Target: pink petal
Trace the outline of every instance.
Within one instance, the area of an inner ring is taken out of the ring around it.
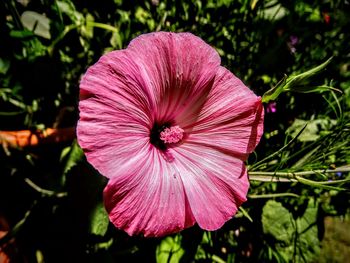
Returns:
[[[128,158],[138,152],[140,147],[149,140],[149,133],[155,121],[174,120],[175,116],[186,110],[205,97],[212,83],[220,63],[220,59],[216,51],[199,38],[189,33],[180,33],[180,34],[160,32],[159,33],[145,34],[132,41],[126,50],[111,52],[101,57],[99,61],[89,69],[82,79],[80,85],[80,94],[81,100],[79,104],[80,118],[77,128],[78,140],[80,145],[85,151],[88,161],[105,176],[110,178],[114,176],[116,168]]]
[[[129,235],[142,234],[146,236],[162,236],[180,231],[191,226],[195,223],[192,212],[189,207],[182,180],[177,170],[160,156],[160,152],[152,146],[147,149],[143,149],[145,153],[138,155],[126,164],[119,167],[118,172],[118,176],[110,180],[104,191],[104,196],[105,206],[114,225],[118,228],[125,230]]]
[[[189,134],[185,142],[194,145],[210,146],[220,151],[228,153],[241,159],[245,160],[250,152],[252,152],[258,143],[263,133],[263,108],[260,97],[258,97],[250,90],[236,77],[231,72],[224,68],[220,67],[213,86],[199,114],[191,124],[187,119],[179,119],[177,123]]]
[[[220,64],[220,58],[217,52],[211,47],[199,38],[189,33],[179,33],[160,32],[156,33],[145,34],[138,37],[131,42],[127,49],[136,62],[142,65],[142,78],[149,91],[154,91],[154,97],[157,107],[156,118],[159,122],[173,120],[179,115],[184,113],[204,98],[208,93]]]
[[[108,104],[108,106],[114,107],[116,111],[121,111],[134,119],[138,117],[145,125],[149,125],[152,115],[155,105],[152,96],[140,77],[140,67],[125,49],[118,51],[113,51],[102,56],[99,61],[89,68],[83,77],[80,84],[80,99],[83,100],[91,98],[97,98],[101,104]]]
[[[173,148],[174,162],[178,169],[182,179],[191,210],[197,222],[201,228],[208,230],[215,230],[221,227],[227,221],[233,217],[237,211],[238,207],[246,200],[246,196],[249,186],[249,182],[243,161],[209,147],[188,145],[185,143],[179,147]]]
[[[154,104],[151,98],[147,96],[147,91],[145,91],[143,85],[139,83],[135,76],[139,76],[138,67],[128,56],[125,51],[111,52],[104,56],[94,65],[89,69],[82,79],[80,84],[81,98],[79,105],[80,117],[77,127],[78,142],[84,150],[88,160],[91,164],[105,176],[110,178],[114,176],[118,167],[132,156],[140,152],[143,146],[149,144],[149,132],[152,127],[153,121],[151,112]]]

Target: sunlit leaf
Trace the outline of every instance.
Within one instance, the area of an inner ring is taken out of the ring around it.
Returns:
[[[65,163],[63,171],[63,174],[65,174],[73,167],[79,162],[81,161],[84,155],[84,154],[82,150],[79,146],[75,140],[72,145],[72,146],[65,148],[62,152],[61,156],[61,160],[64,160]]]
[[[175,263],[180,262],[181,257],[182,257],[185,252],[183,248],[181,246],[181,235],[177,235],[173,237],[171,236],[164,238],[158,247],[157,246],[156,255],[157,263]]]
[[[102,202],[99,202],[93,210],[90,216],[90,233],[97,235],[104,236],[107,231],[109,223],[109,219],[108,214],[106,211]]]

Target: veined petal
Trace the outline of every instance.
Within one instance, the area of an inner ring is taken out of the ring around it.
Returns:
[[[104,200],[106,209],[109,213],[110,219],[116,227],[125,230],[129,235],[142,234],[146,236],[162,236],[180,231],[195,224],[194,218],[189,206],[181,177],[173,166],[166,162],[157,149],[152,146],[148,149],[148,154],[139,154],[138,157],[119,167],[118,171],[119,175],[110,180],[104,191]]]
[[[165,120],[174,120],[191,109],[206,97],[210,89],[220,64],[220,58],[217,52],[211,47],[199,38],[189,33],[180,33],[158,32],[139,36],[130,43],[127,49],[130,54],[136,63],[140,65],[140,69],[145,85],[150,92],[154,92],[154,97],[157,107],[155,112],[157,121],[161,122]]]
[[[138,71],[138,66],[130,59],[125,51],[115,51],[102,56],[96,64],[89,68],[87,72],[82,79],[80,85],[81,99],[79,103],[80,117],[77,127],[78,142],[84,150],[89,162],[106,177],[110,178],[117,174],[118,166],[139,152],[145,144],[149,144],[149,132],[152,127],[153,120],[151,112],[154,106],[152,99],[144,89],[141,80],[137,78],[140,75]]]
[[[247,157],[248,153],[252,152],[258,143],[263,133],[263,108],[260,97],[258,97],[227,69],[220,67],[213,86],[196,120],[186,126],[182,124],[182,128],[189,134],[186,143],[195,145],[210,146],[220,151],[230,153],[244,161]],[[179,125],[183,123],[180,120]]]
[[[181,175],[190,207],[196,221],[201,228],[208,230],[215,230],[219,228],[236,214],[238,207],[246,200],[246,196],[249,186],[249,182],[243,161],[209,147],[188,145],[185,144],[173,149],[174,163]]]
[[[102,56],[99,61],[89,68],[83,77],[80,83],[80,97],[81,101],[91,98],[96,98],[102,103],[113,107],[117,110],[125,113],[134,118],[139,118],[141,122],[147,125],[154,120],[150,119],[155,106],[153,96],[147,89],[141,77],[140,68],[126,50],[121,50],[119,51],[113,51]]]

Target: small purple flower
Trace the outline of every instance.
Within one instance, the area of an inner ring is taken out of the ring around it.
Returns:
[[[337,172],[334,174],[338,177],[342,177],[342,172]]]
[[[298,44],[299,40],[297,36],[291,35],[290,38],[290,43],[292,46],[296,46],[294,45]]]
[[[277,110],[276,106],[276,102],[269,102],[266,106],[266,112],[269,113],[275,113]]]
[[[297,36],[293,35],[291,35],[288,42],[287,43],[289,49],[292,54],[294,54],[296,51],[296,47],[294,47],[298,44],[299,40]]]

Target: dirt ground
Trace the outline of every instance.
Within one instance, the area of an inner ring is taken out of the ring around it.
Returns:
[[[350,262],[350,216],[346,217],[326,217],[325,222],[325,236],[322,242],[322,249],[318,261],[314,262],[325,263],[346,263]]]

